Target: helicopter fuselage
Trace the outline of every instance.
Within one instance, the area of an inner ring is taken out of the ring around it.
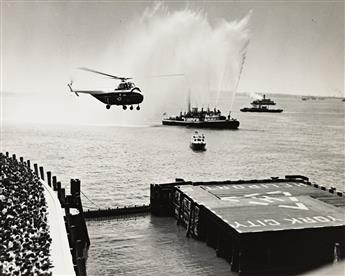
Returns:
[[[137,92],[133,92],[129,90],[130,91],[112,92],[100,94],[93,94],[92,96],[94,97],[103,103],[107,105],[124,105],[122,106],[138,104],[142,103],[144,98],[143,95]]]

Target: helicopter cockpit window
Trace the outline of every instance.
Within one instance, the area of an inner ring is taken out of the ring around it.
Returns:
[[[118,85],[118,89],[121,90],[126,89],[125,84],[126,83],[121,83]]]

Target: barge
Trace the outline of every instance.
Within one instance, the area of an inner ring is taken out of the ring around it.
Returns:
[[[345,221],[344,217],[345,201],[344,193],[337,192],[335,188],[328,189],[315,184],[310,183],[307,177],[294,175],[283,178],[274,177],[269,179],[253,180],[198,182],[192,182],[179,179],[172,183],[151,185],[151,213],[160,216],[173,216],[187,229],[185,234],[205,242],[210,246],[216,249],[217,255],[224,258],[230,263],[232,271],[237,272],[241,275],[256,274],[291,275],[311,270],[344,258],[345,254]]]

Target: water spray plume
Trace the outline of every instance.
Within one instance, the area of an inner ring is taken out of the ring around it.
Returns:
[[[188,8],[176,11],[170,11],[161,2],[145,10],[142,16],[134,19],[128,28],[122,42],[122,49],[110,49],[112,57],[107,56],[107,62],[112,61],[113,73],[120,72],[126,75],[134,76],[134,82],[143,89],[145,96],[145,100],[142,111],[146,117],[157,118],[164,112],[177,112],[186,108],[189,90],[191,90],[191,98],[192,104],[206,107],[215,105],[221,93],[231,93],[232,98],[237,88],[242,70],[249,41],[249,32],[248,28],[251,12],[241,20],[230,22],[224,19],[215,24],[211,24],[206,13]],[[164,75],[183,73],[184,77],[168,78],[147,78],[147,76]],[[226,108],[230,108],[231,102],[228,102]]]
[[[263,98],[263,96],[257,93],[253,92],[251,94],[250,92],[250,97],[253,99],[258,100],[262,100]]]

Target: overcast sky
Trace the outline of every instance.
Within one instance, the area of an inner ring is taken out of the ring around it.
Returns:
[[[129,37],[133,34],[128,32],[128,26],[137,18],[141,17],[147,7],[153,7],[155,2],[147,1],[7,1],[1,0],[1,87],[2,97],[22,97],[23,106],[29,94],[45,95],[56,90],[56,95],[66,88],[66,83],[71,77],[71,73],[76,67],[89,66],[104,70],[112,70],[117,67],[105,62],[105,54],[114,49],[120,49],[124,39]],[[252,10],[253,13],[249,23],[250,41],[238,91],[255,92],[282,93],[304,95],[344,96],[344,1],[174,1],[164,1],[164,6],[171,12],[187,8],[205,13],[210,24],[215,24],[223,19],[230,21],[240,20]]]

